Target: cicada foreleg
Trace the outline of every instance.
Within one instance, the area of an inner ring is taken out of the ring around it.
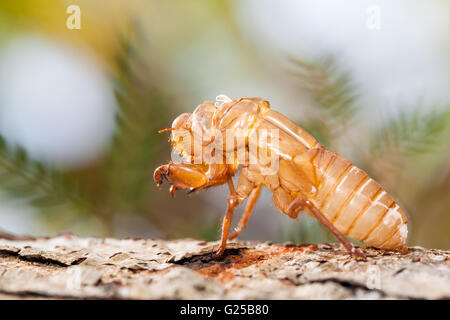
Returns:
[[[292,201],[288,208],[288,214],[292,214],[300,211],[307,208],[311,214],[337,238],[344,246],[349,253],[360,257],[366,259],[365,254],[360,250],[354,247],[350,241],[346,239],[344,235],[340,232],[337,229],[318,208],[309,200],[299,197]]]
[[[170,193],[173,196],[176,190],[185,189],[190,193],[200,189],[222,184],[226,182],[228,175],[227,167],[223,165],[212,165],[210,166],[170,162],[168,165],[163,165],[157,168],[154,173],[154,180],[158,187],[163,181],[164,178],[171,182]]]
[[[208,178],[204,171],[201,167],[194,165],[181,163],[181,164],[170,162],[169,164],[163,165],[157,168],[154,173],[153,178],[158,187],[163,182],[163,178],[169,180],[176,189],[187,189],[198,188],[204,186],[207,182]],[[171,192],[171,194],[174,190],[173,187]]]

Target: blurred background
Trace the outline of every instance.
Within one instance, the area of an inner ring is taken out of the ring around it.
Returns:
[[[235,1],[159,0],[1,0],[0,8],[0,229],[7,232],[39,236],[68,231],[84,236],[147,237],[193,237],[214,241],[219,235],[219,221],[226,208],[226,186],[189,196],[179,191],[172,200],[167,189],[158,190],[152,180],[153,169],[171,159],[167,134],[157,134],[158,130],[169,126],[178,114],[191,111],[204,100],[214,100],[219,93],[232,97],[255,96],[269,100],[272,106],[312,133],[322,144],[352,161],[381,183],[400,203],[409,218],[409,245],[450,249],[450,2],[446,0],[345,0],[288,1],[244,0]],[[241,239],[302,242],[335,241],[315,220],[303,215],[295,221],[281,214],[271,202],[271,194],[265,190]],[[234,216],[237,221],[243,208]]]

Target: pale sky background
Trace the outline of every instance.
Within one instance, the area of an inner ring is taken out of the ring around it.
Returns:
[[[280,1],[276,2],[265,0],[247,0],[240,2],[236,15],[240,27],[255,44],[261,52],[267,52],[268,56],[290,55],[312,60],[331,54],[335,55],[341,67],[351,72],[354,80],[362,91],[363,105],[373,110],[390,109],[394,106],[412,104],[419,97],[430,103],[443,103],[449,100],[450,70],[450,62],[448,58],[450,50],[450,21],[449,17],[450,5],[448,1],[436,0],[432,1],[384,0],[380,1],[354,0]],[[366,26],[369,18],[368,8],[378,6],[380,14],[380,29],[371,29]]]
[[[0,130],[11,143],[17,143],[25,147],[34,158],[64,166],[81,165],[85,162],[94,159],[100,155],[113,130],[114,120],[115,102],[112,89],[108,79],[99,66],[88,54],[69,47],[58,44],[42,37],[25,36],[14,40],[6,47],[0,55]]]

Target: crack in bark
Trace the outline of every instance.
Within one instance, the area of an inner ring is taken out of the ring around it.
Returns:
[[[380,294],[384,298],[388,297],[392,297],[401,299],[418,300],[424,300],[424,298],[419,298],[411,296],[403,295],[399,295],[387,294],[384,290],[375,288],[370,288],[357,282],[351,281],[331,277],[329,278],[309,281],[301,285],[315,283],[324,283],[331,282],[340,285],[345,288],[349,289],[354,292],[359,289],[369,292],[376,292]]]
[[[67,264],[58,260],[42,256],[43,255],[36,254],[32,254],[24,255],[20,254],[20,250],[19,252],[10,251],[10,250],[1,249],[0,252],[0,258],[3,256],[7,256],[16,258],[23,261],[32,262],[40,264],[47,265],[62,267],[67,267],[80,264],[81,263],[85,260],[86,260],[86,257],[82,257],[78,259],[75,260],[69,264]]]
[[[228,266],[233,262],[228,258],[231,256],[236,256],[243,257],[242,253],[241,253],[243,249],[248,250],[247,248],[238,248],[236,249],[226,249],[221,257],[218,258],[214,256],[215,252],[206,253],[195,255],[185,258],[183,258],[177,261],[168,261],[173,264],[180,265],[193,269],[197,266],[201,265],[204,269],[215,264],[228,265]]]

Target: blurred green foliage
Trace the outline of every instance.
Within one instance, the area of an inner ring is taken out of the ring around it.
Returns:
[[[65,1],[6,0],[0,4],[0,42],[21,32],[30,30],[91,47],[111,72],[117,104],[115,133],[103,157],[86,168],[63,171],[31,159],[22,148],[8,145],[0,136],[0,190],[7,193],[13,200],[23,201],[39,210],[40,219],[54,231],[78,225],[89,225],[96,235],[110,235],[114,233],[114,220],[119,215],[138,216],[153,226],[164,236],[191,236],[211,240],[218,238],[220,218],[204,219],[204,215],[211,212],[204,209],[202,197],[189,198],[177,195],[177,199],[170,202],[167,192],[157,194],[152,181],[152,173],[155,167],[171,158],[166,136],[156,134],[158,130],[167,127],[180,111],[192,110],[194,106],[186,96],[197,94],[195,84],[187,83],[182,86],[174,84],[171,63],[181,56],[185,69],[194,69],[208,79],[222,76],[205,69],[202,61],[188,50],[183,57],[179,50],[198,40],[207,42],[200,50],[209,50],[218,44],[229,47],[235,55],[230,58],[236,65],[237,78],[253,71],[257,77],[266,77],[270,72],[258,51],[240,30],[233,18],[233,1],[198,2],[193,0],[168,2],[148,1],[132,1],[135,8],[132,13],[121,8],[132,6],[125,1],[114,3],[99,1],[97,7],[88,1],[83,2],[83,18],[83,28],[78,32],[68,32],[65,26]],[[315,61],[307,61],[301,57],[291,58],[285,82],[294,87],[294,92],[281,84],[278,88],[281,96],[289,94],[299,98],[307,97],[308,105],[299,107],[300,118],[293,120],[313,134],[320,143],[351,160],[380,182],[404,207],[410,219],[410,243],[436,247],[447,247],[450,243],[450,146],[450,106],[431,108],[420,103],[387,117],[375,122],[360,115],[366,107],[361,101],[358,85],[350,74],[331,56]],[[282,216],[277,240],[299,242],[336,241],[315,219],[303,214],[296,223]],[[165,12],[151,17],[130,18],[146,5]],[[94,9],[101,7],[117,7],[112,19]],[[248,69],[242,70],[235,57],[241,57]]]
[[[85,199],[81,196],[75,183],[69,177],[38,162],[29,158],[25,150],[19,146],[11,146],[6,143],[3,137],[0,136],[0,187],[2,191],[8,193],[9,196],[20,199],[35,207],[42,208],[56,207],[69,204],[82,210],[86,210],[89,206]]]
[[[126,42],[122,43],[117,57],[118,71],[115,92],[119,107],[116,117],[117,127],[112,146],[106,157],[106,182],[108,189],[106,197],[110,206],[122,212],[136,211],[141,212],[148,201],[149,189],[149,183],[152,179],[152,166],[157,153],[160,148],[161,136],[155,134],[169,122],[167,112],[170,101],[168,96],[159,88],[152,85],[156,80],[157,75],[152,72],[151,68],[140,54],[144,50],[138,46],[146,44],[138,25],[133,28],[132,33],[125,38]]]
[[[9,146],[0,135],[0,169],[2,180],[0,186],[11,198],[24,201],[38,210],[44,221],[51,223],[55,229],[78,223],[82,220],[89,224],[93,215],[99,218],[104,227],[97,232],[106,235],[112,235],[115,214],[145,214],[151,221],[150,192],[153,170],[157,164],[157,153],[162,146],[158,130],[169,123],[168,112],[172,103],[167,95],[158,87],[153,85],[159,80],[158,75],[151,69],[148,59],[142,56],[143,46],[147,43],[138,23],[133,23],[122,33],[113,67],[116,100],[119,108],[116,112],[116,130],[109,147],[101,159],[89,167],[76,170],[61,170],[35,160],[31,160],[24,149],[19,146]],[[65,220],[66,224],[57,223]]]
[[[348,72],[341,71],[332,57],[327,57],[315,62],[305,62],[298,58],[291,58],[293,65],[288,71],[293,75],[297,85],[299,85],[304,93],[309,96],[311,103],[311,107],[308,111],[306,119],[301,121],[300,125],[314,135],[319,142],[325,146],[332,146],[334,140],[339,139],[341,134],[351,125],[358,111],[357,100],[357,92]]]

